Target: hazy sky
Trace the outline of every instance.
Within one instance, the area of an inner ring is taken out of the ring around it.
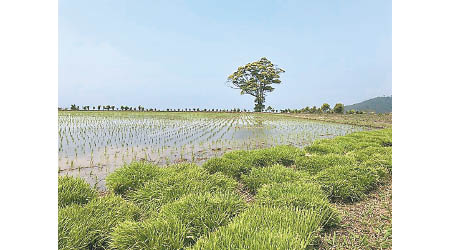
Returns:
[[[254,97],[247,95],[240,95],[238,90],[227,87],[225,78],[242,65],[266,57],[286,71],[281,77],[282,85],[275,85],[275,91],[267,95],[266,104],[278,109],[320,105],[325,102],[351,104],[378,96],[392,94],[391,1],[380,0],[364,1],[357,0],[277,1],[167,1],[59,0],[59,106],[66,107],[73,103],[80,105],[142,105],[148,108],[254,108]]]

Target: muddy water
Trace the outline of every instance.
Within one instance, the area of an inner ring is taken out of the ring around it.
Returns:
[[[329,138],[361,130],[364,128],[348,125],[327,123],[288,118],[272,115],[266,115],[243,113],[225,114],[173,113],[162,114],[146,112],[59,112],[59,175],[79,176],[85,179],[92,185],[105,191],[105,179],[107,175],[119,167],[132,161],[142,161],[151,162],[162,165],[181,162],[194,162],[200,164],[212,157],[219,156],[228,151],[240,149],[254,149],[286,144],[301,147],[306,146],[316,139]]]

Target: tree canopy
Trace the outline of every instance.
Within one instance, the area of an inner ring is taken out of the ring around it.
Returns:
[[[267,92],[272,92],[274,88],[272,84],[281,84],[280,74],[286,72],[280,68],[275,65],[269,60],[264,57],[257,61],[253,62],[240,67],[233,73],[228,77],[228,82],[231,83],[231,87],[237,89],[241,89],[241,95],[248,94],[255,97],[255,106],[254,110],[257,112],[263,111],[265,107],[264,103]]]
[[[344,105],[342,103],[338,103],[334,106],[333,111],[335,113],[340,113],[340,114],[344,113]]]

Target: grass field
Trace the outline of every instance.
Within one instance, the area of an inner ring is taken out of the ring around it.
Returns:
[[[106,193],[99,193],[72,177],[59,177],[59,193],[58,244],[60,249],[390,249],[392,240],[390,187],[392,167],[392,129],[387,129],[356,132],[330,139],[317,140],[302,148],[287,145],[251,150],[235,150],[210,159],[200,165],[193,163],[172,164],[164,167],[148,162],[133,162],[109,174],[106,179]]]

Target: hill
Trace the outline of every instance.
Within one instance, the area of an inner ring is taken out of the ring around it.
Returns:
[[[344,110],[346,111],[354,109],[354,110],[367,111],[372,111],[378,113],[388,113],[392,112],[392,96],[388,96],[390,97],[377,97],[358,103],[352,105],[344,106]]]

